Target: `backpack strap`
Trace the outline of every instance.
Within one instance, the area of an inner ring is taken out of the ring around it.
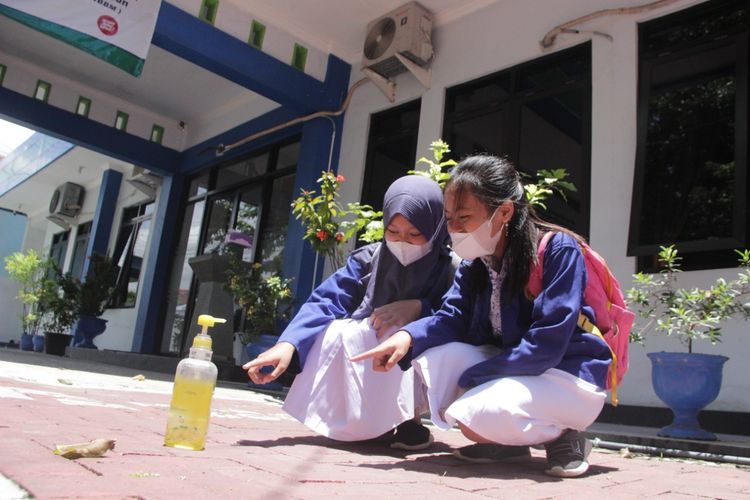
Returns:
[[[618,386],[617,377],[617,367],[618,359],[616,354],[599,329],[587,316],[580,312],[577,323],[583,330],[600,338],[609,348],[612,358],[609,370],[611,401],[612,406],[617,406],[618,404],[617,390]]]
[[[544,255],[547,245],[554,233],[548,230],[542,237],[537,245],[536,263],[532,266],[527,287],[527,296],[532,299],[538,296],[541,292],[542,288],[543,266]],[[611,400],[613,406],[617,406],[618,401],[617,394],[617,357],[614,351],[602,334],[598,327],[584,314],[580,311],[577,322],[577,325],[585,331],[599,337],[609,348],[612,358],[609,371],[610,382]],[[586,250],[583,245],[579,245],[584,256],[586,259]],[[611,284],[608,279],[607,286],[611,288]]]

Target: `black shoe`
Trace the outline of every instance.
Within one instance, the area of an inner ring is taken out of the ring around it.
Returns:
[[[457,458],[474,463],[490,463],[515,459],[530,458],[530,451],[528,446],[514,446],[491,443],[478,443],[471,445],[465,446],[455,450],[453,453]]]
[[[578,431],[570,429],[566,431],[557,439],[545,445],[548,467],[545,471],[548,475],[564,478],[577,477],[583,475],[588,469],[589,465],[587,461],[588,456],[592,448],[591,442]]]
[[[413,451],[425,449],[429,447],[433,441],[433,437],[428,429],[420,423],[413,420],[409,420],[397,426],[396,431],[391,441],[390,447],[392,448]]]

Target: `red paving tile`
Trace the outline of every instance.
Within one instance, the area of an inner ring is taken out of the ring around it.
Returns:
[[[642,457],[625,459],[616,453],[596,450],[591,454],[591,469],[586,477],[564,481],[543,475],[544,451],[535,450],[529,461],[504,464],[479,465],[462,463],[450,455],[452,448],[468,444],[459,433],[433,430],[437,443],[426,453],[407,453],[390,449],[382,444],[340,444],[315,435],[282,412],[279,401],[238,386],[217,388],[206,450],[197,452],[162,447],[171,383],[147,378],[141,382],[126,377],[0,361],[0,473],[16,482],[37,498],[331,498],[383,499],[396,497],[421,498],[602,498],[612,499],[646,497],[675,498],[750,498],[750,469],[735,466]],[[54,445],[88,441],[100,437],[117,439],[116,449],[99,458],[68,460],[53,454]]]

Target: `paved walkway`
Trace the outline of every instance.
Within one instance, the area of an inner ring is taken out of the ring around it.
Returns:
[[[532,460],[509,464],[476,465],[460,462],[450,454],[451,449],[467,443],[458,432],[433,430],[436,442],[429,452],[409,453],[389,449],[381,444],[339,444],[313,434],[283,412],[278,399],[247,390],[243,385],[221,384],[216,390],[207,447],[199,453],[161,446],[171,391],[170,376],[144,372],[145,380],[131,378],[139,374],[121,368],[119,374],[89,372],[108,368],[40,354],[0,353],[0,474],[20,486],[21,490],[0,478],[0,498],[21,498],[24,491],[36,498],[148,498],[200,498],[307,499],[336,497],[380,500],[398,497],[442,499],[449,498],[608,498],[750,498],[750,468],[731,465],[636,456],[595,449],[591,456],[591,470],[584,478],[562,480],[544,476],[544,451],[534,450]],[[53,454],[55,445],[84,442],[97,438],[117,439],[116,448],[100,458],[69,460]]]

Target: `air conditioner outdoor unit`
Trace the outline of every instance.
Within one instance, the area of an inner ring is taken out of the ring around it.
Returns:
[[[362,66],[386,78],[412,69],[411,66],[424,68],[431,62],[433,55],[433,48],[431,40],[432,20],[431,14],[417,2],[409,2],[379,18],[374,20],[367,25],[367,33],[364,45]]]
[[[159,176],[150,172],[144,168],[135,166],[133,169],[133,175],[128,180],[129,183],[148,196],[153,199],[155,196],[158,189],[161,184],[162,178]]]
[[[50,200],[49,211],[50,215],[60,215],[71,218],[76,216],[80,213],[82,206],[84,194],[84,188],[77,184],[70,182],[66,182],[55,189]]]

